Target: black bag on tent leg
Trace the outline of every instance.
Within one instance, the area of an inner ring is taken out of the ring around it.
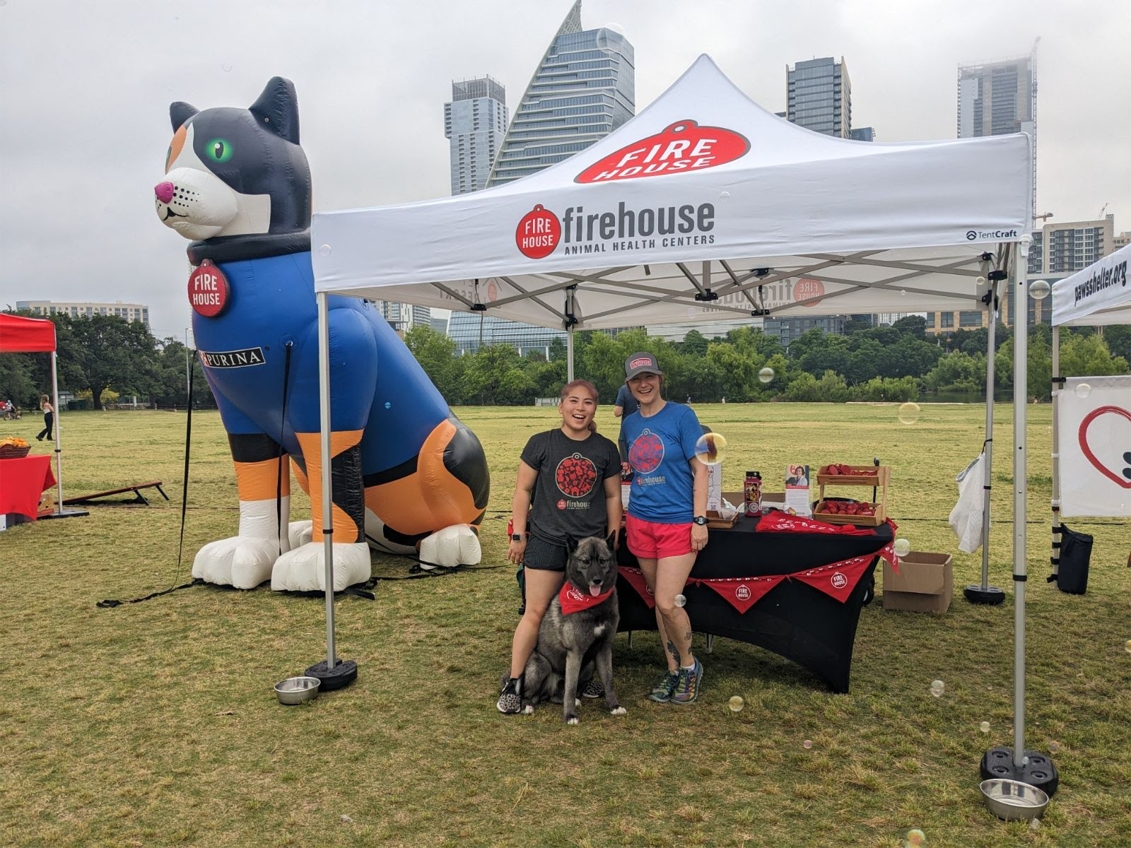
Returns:
[[[1060,590],[1069,593],[1083,595],[1086,591],[1091,555],[1094,539],[1092,535],[1077,533],[1062,525],[1060,529],[1061,535],[1061,546],[1058,573],[1049,579],[1056,579]]]

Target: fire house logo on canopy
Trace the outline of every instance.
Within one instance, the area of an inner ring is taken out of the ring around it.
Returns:
[[[537,204],[532,211],[526,214],[520,221],[516,231],[516,245],[521,253],[532,259],[541,259],[551,254],[560,241],[562,230],[560,221],[555,214],[544,208],[541,204]]]
[[[744,156],[750,150],[750,143],[743,135],[725,128],[709,126],[700,127],[694,120],[682,120],[669,126],[661,132],[625,146],[588,167],[575,177],[575,182],[584,184],[655,176],[700,170],[726,164]]]

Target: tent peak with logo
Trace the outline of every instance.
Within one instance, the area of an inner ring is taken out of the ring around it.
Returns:
[[[1018,241],[1030,230],[1030,139],[1025,135],[903,143],[858,142],[832,138],[798,127],[757,106],[704,54],[657,100],[615,132],[567,160],[528,177],[481,192],[394,206],[316,213],[311,224],[316,290],[488,314],[545,326],[590,329],[773,315],[979,309],[985,291],[980,257],[1001,243]]]

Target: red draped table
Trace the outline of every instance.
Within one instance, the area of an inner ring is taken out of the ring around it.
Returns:
[[[732,529],[711,529],[708,545],[698,556],[685,591],[685,609],[696,632],[740,640],[768,649],[805,667],[836,692],[848,692],[852,653],[860,610],[873,595],[875,566],[880,556],[892,559],[893,526],[889,524],[848,532],[843,528],[772,514],[761,519],[741,517]],[[620,631],[656,630],[654,606],[635,558],[622,540],[618,551]]]
[[[42,493],[55,485],[56,480],[52,472],[50,455],[29,455],[23,458],[10,458],[0,459],[0,515],[17,514],[34,521],[37,516]]]

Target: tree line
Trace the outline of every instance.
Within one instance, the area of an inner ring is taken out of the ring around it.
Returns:
[[[936,337],[926,334],[924,318],[911,316],[884,327],[849,321],[844,336],[811,329],[784,348],[777,338],[747,327],[710,340],[694,329],[679,343],[648,336],[641,327],[612,334],[588,330],[575,334],[575,375],[593,381],[605,402],[611,404],[623,380],[625,358],[639,349],[653,351],[665,373],[667,398],[703,402],[815,401],[910,401],[957,394],[973,401],[985,392],[988,330],[960,330]],[[175,338],[156,339],[145,325],[115,316],[56,316],[59,386],[101,409],[111,398],[136,396],[162,408],[183,408],[188,404],[186,370],[191,352]],[[558,339],[551,344],[548,356],[536,351],[524,356],[508,345],[488,345],[474,353],[458,356],[454,341],[424,326],[411,329],[404,338],[408,347],[450,405],[530,405],[538,398],[556,398],[567,377],[566,346]],[[1062,329],[1060,363],[1063,376],[1093,376],[1130,373],[1131,327],[1106,327],[1101,334],[1090,328]],[[0,354],[0,396],[28,409],[51,387],[49,358],[42,354]],[[1029,329],[1028,396],[1043,400],[1050,398],[1051,328],[1041,325]],[[996,328],[995,386],[1003,395],[1012,391],[1013,332],[1000,323]],[[192,403],[199,408],[215,405],[196,362]]]

